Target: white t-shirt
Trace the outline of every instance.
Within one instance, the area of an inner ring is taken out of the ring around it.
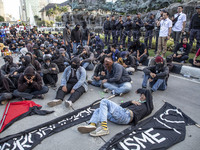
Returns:
[[[172,29],[174,31],[180,31],[178,32],[182,31],[183,27],[183,22],[187,21],[186,20],[186,14],[185,14],[181,12],[179,17],[178,18],[177,22],[175,24]],[[178,15],[178,13],[174,15],[174,17],[175,19]]]
[[[164,20],[161,20],[160,24],[160,28],[159,37],[167,37],[169,32],[169,28],[172,27],[172,21],[168,18]]]

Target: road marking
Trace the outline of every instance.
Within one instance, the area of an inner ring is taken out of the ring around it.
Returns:
[[[171,74],[169,75],[180,79],[181,79],[189,81],[200,84],[200,81],[197,81],[183,77],[182,77],[175,75]],[[197,79],[196,78],[196,80],[197,80]]]

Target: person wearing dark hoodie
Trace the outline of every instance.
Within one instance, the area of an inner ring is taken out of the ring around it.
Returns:
[[[157,56],[155,59],[156,65],[151,66],[147,67],[143,70],[144,74],[144,77],[142,85],[143,88],[147,88],[147,83],[149,79],[149,83],[151,88],[151,92],[154,92],[158,90],[162,90],[164,91],[167,87],[167,80],[169,76],[169,69],[165,63],[164,59],[160,56]]]
[[[106,69],[106,79],[102,80],[102,84],[105,89],[104,90],[105,94],[106,93],[110,90],[113,95],[121,95],[130,92],[132,88],[131,81],[131,79],[124,67],[118,63],[114,63],[111,57],[107,56],[104,60],[104,64]]]
[[[140,120],[149,115],[152,111],[154,107],[153,104],[153,99],[151,94],[149,90],[143,89],[139,89],[135,92],[140,94],[140,100],[134,101],[130,101],[123,103],[119,105],[109,100],[105,99],[101,100],[99,108],[96,109],[93,114],[89,122],[89,125],[84,126],[80,126],[78,127],[78,131],[82,133],[89,133],[90,135],[95,137],[109,134],[109,130],[107,124],[108,120],[112,122],[117,124],[128,125],[128,124],[132,125],[136,125]],[[98,123],[102,124],[97,128]]]
[[[104,66],[104,60],[106,56],[107,55],[103,55],[102,57],[101,55],[100,61],[99,65],[98,63],[94,71],[93,78],[92,76],[92,80],[88,80],[88,83],[94,86],[100,87],[101,85],[102,80],[106,78],[106,68]]]
[[[52,87],[56,87],[56,84],[58,80],[59,69],[57,65],[56,64],[51,62],[51,57],[45,56],[44,58],[44,62],[42,66],[43,80],[45,84],[46,85],[50,85]]]
[[[33,69],[34,68],[30,66],[26,68],[23,74],[20,75],[18,82],[18,88],[14,91],[13,95],[16,97],[19,97],[23,99],[21,100],[32,100],[33,98],[44,99],[44,95],[43,94],[47,93],[49,89],[48,88],[47,86],[43,86],[42,83],[42,79],[40,75]]]
[[[43,62],[43,56],[44,44],[41,44],[39,48],[39,46],[35,44],[33,47],[33,55],[37,61],[38,60],[40,63]]]
[[[188,61],[189,55],[189,54],[191,47],[188,43],[188,41],[187,37],[184,37],[181,42],[182,43],[177,44],[174,51],[173,57],[173,61],[184,63],[187,59]]]
[[[13,62],[13,57],[11,56],[7,56],[3,57],[3,58],[5,62],[5,63],[1,68],[2,75],[3,74],[9,76],[11,74],[12,74],[13,71],[17,69],[18,65],[14,63]]]
[[[7,100],[11,100],[13,98],[13,94],[12,93],[15,88],[15,86],[10,79],[4,76],[1,72],[1,69],[0,71],[0,105],[3,104],[5,104],[6,99]]]
[[[35,59],[31,52],[27,52],[26,55],[27,57],[28,55],[31,59],[31,63],[37,72],[41,75],[41,64],[37,61],[39,60],[35,60]]]
[[[71,40],[73,44],[73,54],[74,56],[77,52],[77,46],[80,45],[81,45],[81,41],[82,35],[80,30],[80,26],[78,23],[72,31],[71,34]]]
[[[88,90],[88,86],[86,80],[86,70],[82,67],[80,65],[80,60],[78,57],[74,57],[71,61],[71,65],[66,68],[62,76],[61,82],[61,86],[58,89],[55,99],[47,104],[50,108],[51,107],[61,104],[64,99],[65,96],[70,93],[71,94],[67,101],[66,99],[65,102],[65,106],[67,107],[72,106],[72,104],[80,98],[82,94]]]
[[[65,60],[64,56],[61,54],[59,49],[58,48],[52,57],[52,62],[56,64],[57,64],[58,67],[60,72],[63,72],[65,70],[66,66],[65,63],[64,65]]]
[[[79,57],[81,60],[81,66],[87,70],[93,70],[94,68],[94,63],[93,65],[94,57],[94,53],[90,52],[90,50],[89,46],[84,46],[83,49],[82,53],[79,55]]]

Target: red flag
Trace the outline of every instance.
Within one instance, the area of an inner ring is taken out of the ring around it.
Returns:
[[[39,105],[32,101],[18,101],[20,102],[15,102],[9,103],[7,104],[1,121],[0,124],[0,133],[7,128],[16,121],[21,119],[27,116],[30,116],[36,114],[41,115],[45,115],[53,112],[54,111],[39,110],[43,107],[40,105]]]

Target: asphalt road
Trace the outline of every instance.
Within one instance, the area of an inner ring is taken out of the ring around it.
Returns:
[[[184,78],[180,76],[174,75],[170,75],[168,83],[168,87],[166,91],[158,91],[153,94],[154,109],[151,115],[153,115],[157,110],[161,108],[164,103],[163,100],[164,100],[179,108],[194,120],[200,124],[200,116],[199,118],[200,110],[200,93],[199,95],[200,82]],[[100,148],[107,141],[117,133],[127,128],[129,125],[117,125],[110,122],[109,121],[108,126],[110,131],[110,135],[95,138],[91,137],[87,134],[80,134],[77,130],[78,125],[70,128],[58,133],[51,136],[42,141],[42,143],[36,146],[35,150],[75,150],[96,150]],[[63,115],[90,104],[103,96],[107,97],[111,94],[103,94],[102,89],[94,87],[89,84],[89,90],[78,101],[74,103],[72,108],[66,108],[64,103],[58,106],[51,108],[47,107],[47,102],[48,102],[55,98],[56,91],[52,89],[46,94],[44,100],[38,100],[34,99],[33,101],[43,106],[42,110],[43,109],[48,110],[54,110],[55,112],[49,115],[43,116],[33,116],[27,117],[15,123],[2,133],[0,134],[0,138],[13,134],[20,132],[33,127],[49,121]],[[200,146],[200,141],[199,143],[200,135],[200,129],[195,126],[188,126],[187,128],[185,140],[182,142],[177,144],[170,148],[170,150],[198,150]],[[135,94],[136,90],[141,87],[143,76],[143,71],[139,71],[131,76],[133,81],[133,90],[129,93],[121,97],[116,97],[111,100],[119,104],[122,100],[123,101],[135,100],[139,98],[139,95]],[[5,108],[5,104],[4,106],[0,106],[0,117],[2,117]],[[93,75],[91,71],[87,73],[89,78]],[[59,82],[56,84],[59,85],[60,81],[61,74],[59,74]],[[0,62],[2,65],[2,58],[0,58]],[[68,95],[65,97],[68,98]]]

